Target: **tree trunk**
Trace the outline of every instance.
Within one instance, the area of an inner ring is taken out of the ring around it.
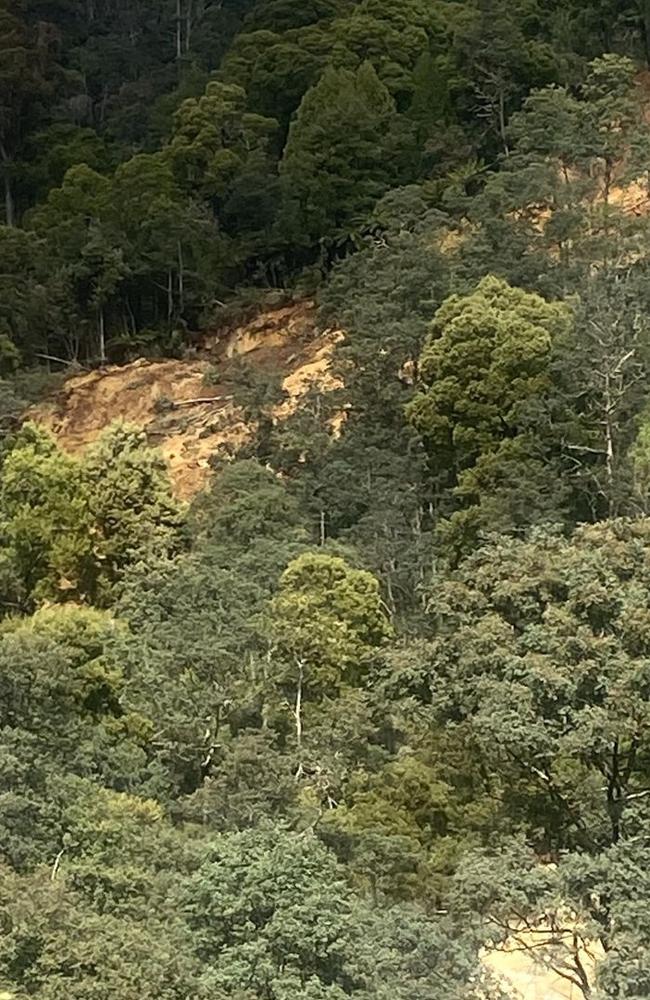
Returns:
[[[297,778],[301,776],[303,772],[302,755],[302,738],[303,734],[302,713],[302,704],[304,673],[304,665],[302,660],[297,660],[298,674],[294,712],[296,739],[299,760],[296,775]]]
[[[615,456],[614,437],[613,414],[613,404],[611,392],[611,377],[608,370],[605,375],[605,416],[604,420],[605,438],[606,464],[606,472],[608,495],[607,499],[608,505],[608,512],[610,518],[614,516],[614,470]]]
[[[5,173],[4,183],[5,193],[5,219],[6,225],[11,227],[15,226],[15,207],[12,187],[10,177]]]
[[[639,0],[639,10],[641,25],[641,32],[643,41],[646,64],[650,66],[650,0]]]
[[[100,124],[103,125],[105,120],[108,101],[108,89],[107,85],[104,85],[102,93],[102,98],[100,106]]]
[[[498,107],[499,127],[499,131],[503,145],[505,155],[509,156],[510,152],[507,137],[507,126],[505,104],[505,93],[503,89],[501,89],[499,95]]]
[[[126,305],[129,319],[130,323],[130,331],[133,336],[135,336],[137,329],[135,318],[131,304],[129,296],[127,294],[126,301]]]
[[[193,22],[192,0],[187,0],[186,16],[185,21],[186,25],[185,40],[185,51],[187,54],[190,50]]]
[[[394,564],[391,560],[391,566],[385,575],[386,583],[386,589],[388,601],[388,605],[391,612],[392,616],[396,615],[397,611],[394,593],[392,583],[392,572],[394,569]]]
[[[15,225],[15,206],[12,183],[9,173],[9,169],[11,161],[4,143],[0,139],[0,159],[4,167],[4,191],[5,213],[5,224],[12,227]]]
[[[178,285],[179,305],[181,316],[184,312],[184,263],[181,243],[179,241],[177,245],[178,259]]]
[[[183,54],[182,37],[182,15],[181,0],[176,0],[176,59],[180,60]]]
[[[173,313],[173,274],[171,269],[169,269],[168,274],[167,297],[167,318],[170,323]]]
[[[105,325],[105,319],[103,305],[99,311],[99,346],[100,360],[101,364],[105,364],[106,360]]]

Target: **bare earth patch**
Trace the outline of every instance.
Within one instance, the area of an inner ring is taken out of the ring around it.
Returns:
[[[209,476],[210,458],[221,450],[233,450],[245,443],[252,433],[229,394],[229,386],[205,382],[207,370],[217,371],[236,355],[244,355],[256,366],[283,373],[288,398],[277,411],[278,419],[286,418],[295,408],[297,402],[314,384],[326,392],[338,385],[329,368],[333,349],[343,335],[337,331],[317,329],[313,303],[304,303],[263,313],[247,324],[208,335],[196,359],[151,361],[143,359],[121,366],[111,366],[69,378],[54,398],[31,409],[27,416],[49,429],[63,448],[73,454],[81,451],[117,418],[136,424],[145,430],[151,443],[159,448],[167,461],[175,492],[182,499],[189,499],[205,485]]]

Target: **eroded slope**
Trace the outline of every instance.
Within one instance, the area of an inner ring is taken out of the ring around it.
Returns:
[[[145,428],[151,443],[157,445],[165,456],[177,496],[187,500],[205,485],[209,472],[209,459],[221,449],[235,449],[250,437],[252,430],[244,421],[241,410],[233,402],[231,385],[219,382],[219,370],[227,371],[229,360],[243,355],[255,366],[282,373],[288,399],[278,410],[278,420],[289,414],[296,401],[315,384],[326,390],[337,384],[329,369],[333,348],[342,335],[339,331],[317,329],[313,302],[268,311],[246,324],[210,334],[195,359],[151,361],[142,358],[124,366],[112,366],[69,378],[55,398],[32,409],[28,416],[49,428],[67,452],[80,452],[115,419],[124,419]],[[213,372],[213,378],[207,383],[206,373]]]

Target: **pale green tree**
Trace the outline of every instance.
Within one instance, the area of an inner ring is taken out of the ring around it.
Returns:
[[[278,592],[271,602],[270,619],[273,657],[277,659],[287,687],[292,693],[297,750],[301,755],[303,736],[303,701],[318,699],[327,694],[337,695],[347,685],[359,684],[374,656],[392,634],[392,627],[381,598],[378,581],[367,571],[355,569],[341,558],[318,552],[303,554],[290,563],[280,580]]]
[[[92,526],[93,553],[97,569],[97,598],[109,596],[111,586],[120,579],[126,567],[138,560],[152,559],[179,551],[183,545],[184,508],[173,496],[165,462],[159,452],[148,446],[145,434],[134,425],[116,421],[84,453],[81,472],[89,520]]]

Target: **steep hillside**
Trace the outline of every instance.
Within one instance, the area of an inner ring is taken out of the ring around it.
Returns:
[[[49,428],[64,448],[72,453],[82,450],[112,421],[119,418],[138,424],[146,430],[151,443],[158,446],[167,460],[176,494],[186,500],[203,487],[209,472],[209,458],[221,449],[231,449],[245,442],[251,433],[232,397],[232,387],[225,378],[230,360],[243,355],[259,369],[283,373],[287,400],[277,409],[278,420],[290,413],[296,400],[315,384],[327,389],[336,385],[328,367],[334,345],[342,335],[339,331],[317,329],[313,304],[308,302],[263,313],[244,325],[211,333],[196,357],[190,360],[138,360],[123,366],[112,366],[69,378],[56,396],[32,409],[28,416]],[[219,381],[220,370],[224,372],[224,381]]]

